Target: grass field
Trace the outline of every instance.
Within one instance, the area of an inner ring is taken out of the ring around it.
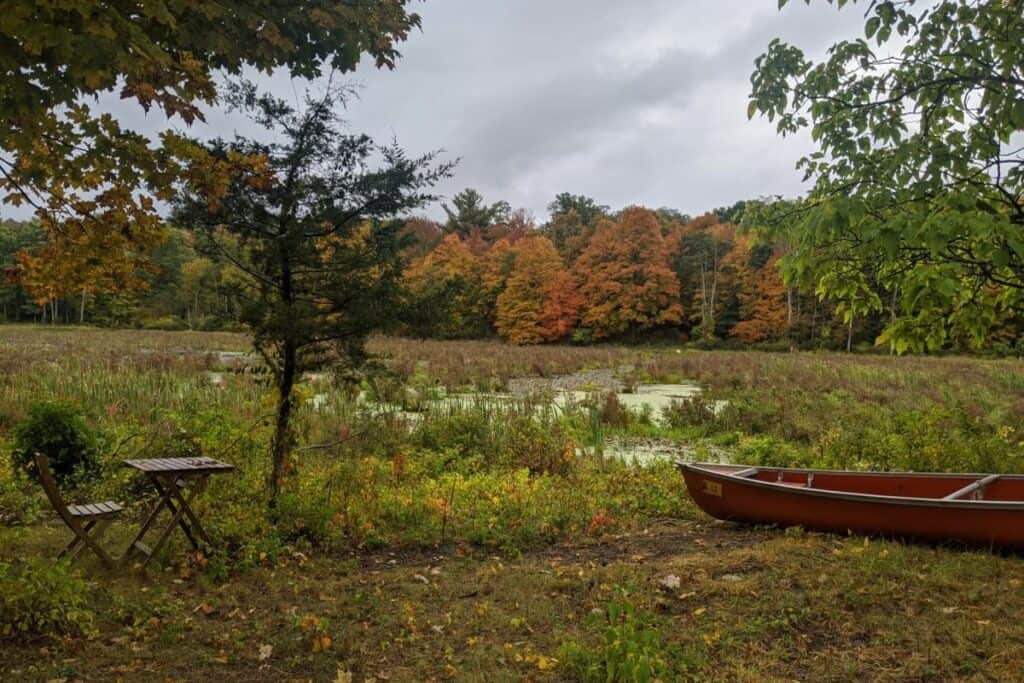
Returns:
[[[268,512],[264,490],[271,396],[262,374],[243,368],[248,341],[240,335],[119,331],[0,326],[0,646],[0,680],[386,680],[606,680],[610,668],[616,680],[1020,680],[1024,649],[1024,566],[1018,556],[722,524],[696,511],[669,462],[641,466],[600,455],[599,441],[657,442],[686,454],[754,463],[889,469],[1024,471],[1024,367],[1016,360],[678,351],[672,348],[580,347],[512,348],[489,342],[424,342],[379,337],[370,343],[383,365],[369,378],[309,377],[300,388],[299,449],[280,507]],[[7,461],[12,431],[36,399],[60,399],[79,407],[99,435],[101,470],[69,495],[76,499],[129,501],[128,516],[105,543],[120,550],[152,495],[117,463],[127,457],[202,453],[237,463],[239,473],[214,480],[199,506],[222,552],[192,557],[180,539],[146,571],[108,577],[87,561],[74,571],[48,561],[66,537],[35,487]],[[485,400],[521,376],[553,377],[608,367],[625,385],[695,381],[705,390],[699,399],[671,407],[664,421],[629,411],[601,392],[569,409],[554,410],[544,395],[499,402]],[[425,401],[424,397],[457,391],[481,396],[458,404]]]

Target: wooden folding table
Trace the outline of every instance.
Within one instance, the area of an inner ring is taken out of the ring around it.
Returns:
[[[122,461],[124,465],[144,473],[157,490],[159,499],[147,516],[142,526],[120,561],[126,565],[136,550],[146,556],[143,566],[163,548],[176,526],[180,527],[194,548],[199,549],[198,537],[209,547],[213,545],[192,508],[192,503],[205,487],[209,476],[234,470],[234,466],[211,458],[197,457],[193,458],[163,458]],[[152,548],[143,543],[143,539],[153,526],[163,509],[170,511],[171,518],[161,532]]]

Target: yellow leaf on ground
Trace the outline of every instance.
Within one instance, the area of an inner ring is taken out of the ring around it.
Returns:
[[[536,663],[539,670],[544,671],[553,670],[559,662],[555,659],[547,656],[539,655],[536,660]]]

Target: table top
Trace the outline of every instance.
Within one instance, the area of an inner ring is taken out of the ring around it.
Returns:
[[[233,465],[211,458],[203,457],[192,457],[190,458],[167,458],[124,460],[122,465],[147,473],[175,475],[200,474],[207,474],[231,471],[235,469]]]

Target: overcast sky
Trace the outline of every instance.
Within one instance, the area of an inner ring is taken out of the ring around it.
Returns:
[[[394,72],[362,65],[350,79],[362,86],[359,99],[348,104],[352,131],[366,132],[383,141],[394,136],[409,152],[420,153],[443,147],[448,158],[462,158],[453,179],[438,189],[447,197],[468,186],[478,189],[489,203],[502,199],[545,220],[547,203],[560,191],[584,194],[615,208],[631,204],[673,207],[693,215],[740,199],[772,194],[795,196],[804,191],[793,163],[811,147],[806,136],[782,139],[767,121],[745,118],[753,61],[775,36],[798,45],[817,58],[837,39],[861,35],[863,7],[854,6],[840,11],[825,3],[792,3],[779,12],[776,0],[430,0],[411,4],[422,17],[422,27],[400,48],[404,55]],[[100,103],[131,126],[150,133],[167,125],[162,117],[110,97]],[[190,133],[205,136],[255,133],[245,121],[213,109]],[[306,85],[281,74],[263,82],[276,93],[291,98]],[[426,213],[442,217],[439,205]]]

